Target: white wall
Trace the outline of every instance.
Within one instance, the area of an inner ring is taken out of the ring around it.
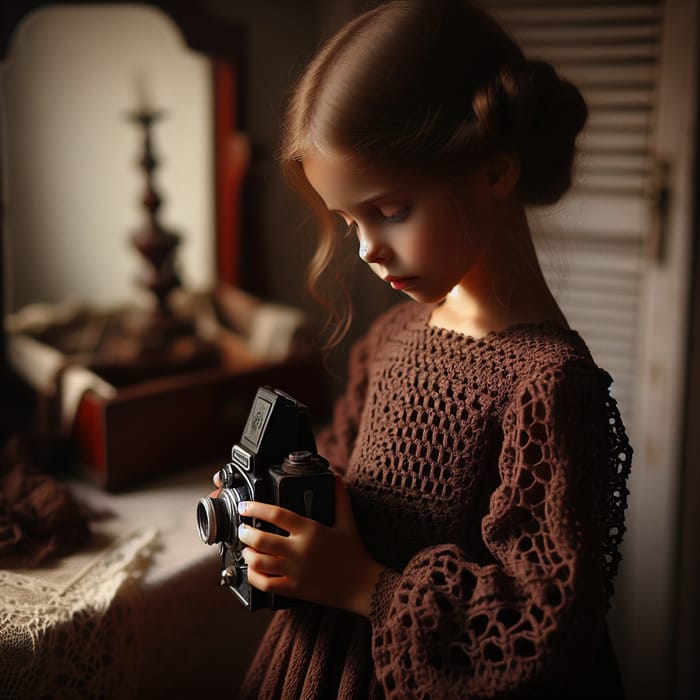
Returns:
[[[208,60],[190,51],[170,18],[154,10],[138,6],[70,7],[45,8],[27,17],[14,37],[7,61],[1,66],[2,165],[6,239],[6,295],[8,310],[15,310],[32,301],[59,302],[69,299],[107,306],[142,294],[133,280],[145,264],[127,240],[146,219],[141,203],[144,181],[138,163],[141,153],[141,132],[125,115],[145,103],[168,114],[154,129],[155,151],[161,161],[155,184],[162,197],[161,223],[184,236],[178,254],[183,281],[198,288],[214,281],[214,223],[212,179],[211,84]]]

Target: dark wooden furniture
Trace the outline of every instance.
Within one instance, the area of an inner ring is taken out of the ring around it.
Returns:
[[[237,440],[257,387],[263,383],[278,386],[310,406],[315,416],[321,417],[326,409],[325,376],[317,356],[308,354],[279,362],[253,363],[243,369],[232,369],[230,362],[175,374],[161,373],[144,381],[120,382],[87,363],[86,370],[94,372],[111,384],[114,391],[105,396],[88,388],[83,395],[74,419],[71,440],[76,457],[100,485],[117,490],[204,460],[225,459],[232,443]],[[246,151],[244,110],[246,50],[244,29],[212,15],[206,8],[189,0],[126,1],[121,4],[149,4],[165,12],[179,27],[189,47],[211,58],[214,103],[213,107],[214,171],[212,177],[215,199],[217,276],[219,284],[237,286],[242,280],[242,232],[244,223],[245,177],[250,152]],[[65,4],[67,0],[7,0],[0,5],[0,61],[7,57],[13,31],[30,12],[45,6]],[[5,414],[17,417],[6,432],[18,429],[17,407],[27,406],[27,394],[9,366],[3,336],[1,366],[3,389],[0,406]],[[45,416],[60,410],[61,388],[52,395],[35,396]],[[96,5],[98,0],[70,1],[71,5]],[[0,257],[0,274],[5,269]],[[5,306],[0,296],[0,310]]]

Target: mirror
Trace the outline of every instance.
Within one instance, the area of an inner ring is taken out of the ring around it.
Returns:
[[[134,281],[144,265],[129,239],[149,215],[142,203],[145,181],[139,162],[143,155],[143,130],[128,116],[138,110],[162,110],[165,114],[153,126],[153,149],[158,165],[154,172],[155,190],[164,200],[158,214],[163,225],[181,235],[176,264],[184,285],[195,289],[209,287],[218,279],[236,283],[235,261],[239,226],[233,160],[241,155],[238,140],[236,70],[242,59],[243,39],[239,28],[208,17],[205,10],[181,2],[56,4],[36,2],[11,3],[2,11],[11,17],[3,25],[0,82],[2,130],[3,267],[3,308],[11,313],[31,303],[88,302],[100,306],[124,302],[140,292]]]

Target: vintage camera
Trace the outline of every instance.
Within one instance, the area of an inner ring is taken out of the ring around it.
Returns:
[[[334,478],[326,459],[317,454],[309,410],[306,406],[278,389],[260,387],[257,392],[239,443],[233,445],[231,462],[218,472],[218,480],[223,488],[217,498],[207,497],[200,499],[195,512],[200,539],[207,544],[220,543],[222,560],[221,585],[227,585],[241,602],[252,611],[261,608],[279,609],[293,606],[296,601],[260,591],[249,584],[246,565],[241,553],[243,546],[238,540],[237,531],[241,522],[269,531],[281,532],[269,524],[239,515],[238,502],[252,500],[279,505],[327,525],[333,525],[335,500]]]

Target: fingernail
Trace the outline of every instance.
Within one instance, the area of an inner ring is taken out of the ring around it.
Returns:
[[[240,524],[237,531],[239,539],[244,535],[248,528],[245,524]]]
[[[242,501],[238,503],[238,513],[242,515],[246,513],[248,506],[248,502],[244,501]]]

